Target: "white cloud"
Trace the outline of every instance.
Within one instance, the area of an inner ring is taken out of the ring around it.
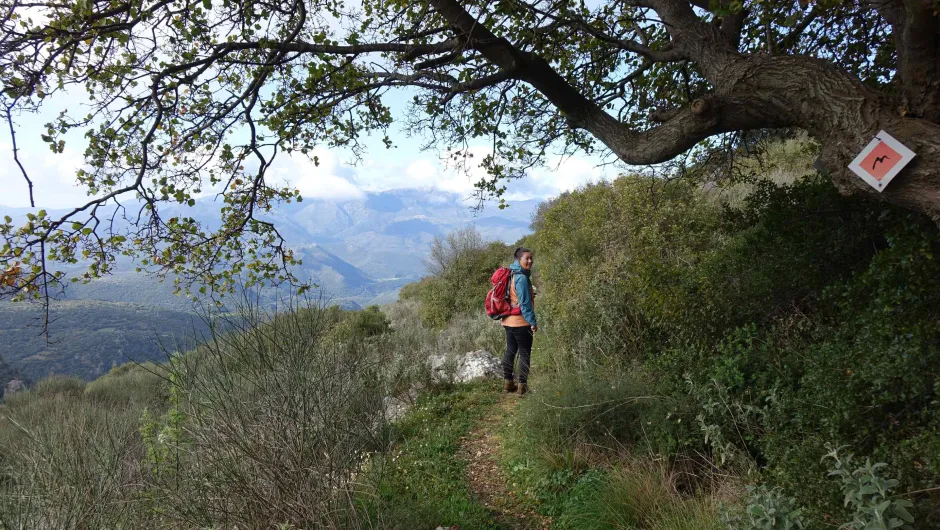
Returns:
[[[344,169],[337,158],[336,154],[326,149],[319,148],[314,150],[310,158],[301,154],[282,156],[276,161],[272,171],[275,176],[279,176],[298,189],[303,197],[308,198],[343,200],[363,198],[365,194],[361,189],[348,180],[338,174]],[[311,158],[316,156],[317,163]]]
[[[478,165],[489,152],[486,146],[472,146],[468,150],[472,157],[456,162],[453,158],[408,149],[387,151],[383,149],[370,150],[362,163],[354,165],[347,163],[346,153],[319,147],[310,155],[316,157],[319,164],[299,153],[280,155],[271,169],[272,182],[287,183],[298,188],[304,197],[337,200],[361,199],[369,192],[378,192],[404,188],[434,189],[459,194],[461,198],[470,200],[475,189],[473,184],[488,176]],[[34,182],[37,207],[48,208],[72,207],[87,201],[86,191],[75,184],[75,172],[84,163],[78,145],[68,144],[63,154],[51,154],[44,143],[34,141],[21,146],[20,157]],[[547,198],[615,175],[615,169],[599,166],[594,158],[575,156],[563,158],[551,156],[544,167],[534,168],[525,179],[509,181],[506,198],[512,201]],[[0,141],[0,180],[4,194],[0,196],[0,204],[17,207],[29,206],[28,187],[14,163],[10,143]],[[204,189],[202,195],[213,195],[215,190]]]
[[[525,179],[513,181],[507,186],[507,200],[523,200],[535,198],[544,198],[556,196],[563,192],[577,189],[585,185],[611,179],[616,176],[617,172],[608,166],[599,166],[598,162],[594,159],[581,156],[573,156],[565,157],[555,156],[548,159],[544,167],[534,168]]]
[[[88,200],[86,190],[76,185],[76,172],[84,163],[83,157],[79,151],[67,145],[63,153],[53,154],[44,143],[34,144],[27,147],[20,145],[19,159],[23,164],[34,187],[33,193],[37,208],[57,208],[74,207]],[[0,177],[3,193],[0,197],[0,204],[16,207],[29,207],[29,187],[13,157],[12,144],[7,142],[0,142]]]
[[[488,146],[470,146],[466,152],[470,157],[456,160],[446,156],[435,160],[426,153],[411,160],[393,157],[381,159],[369,158],[362,165],[350,167],[351,181],[364,191],[377,192],[403,188],[431,188],[455,193],[468,198],[475,190],[474,185],[481,180],[490,178],[479,164],[490,151]],[[507,185],[506,199],[514,200],[543,199],[615,176],[616,171],[608,167],[601,167],[596,159],[580,156],[565,157],[554,156],[547,160],[545,166],[533,168],[525,179],[511,181]]]
[[[473,191],[473,180],[465,173],[447,168],[442,161],[434,159],[423,153],[416,158],[411,159],[403,158],[371,158],[364,161],[362,165],[351,168],[353,173],[353,180],[361,189],[371,192],[378,192],[404,188],[429,188],[466,195]]]

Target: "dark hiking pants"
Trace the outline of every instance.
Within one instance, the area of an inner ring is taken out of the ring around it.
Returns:
[[[530,359],[533,340],[533,334],[529,326],[519,327],[509,327],[505,327],[507,346],[505,354],[502,362],[504,378],[508,380],[513,379],[513,370],[516,357],[518,352],[519,360],[519,384],[526,384],[530,369]]]

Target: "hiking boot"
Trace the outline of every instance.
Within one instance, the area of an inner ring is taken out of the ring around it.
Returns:
[[[507,393],[513,393],[517,391],[517,387],[516,383],[512,380],[505,380],[504,385],[504,391]]]
[[[527,393],[528,389],[527,388],[527,384],[521,383],[518,385],[518,389],[517,392],[519,396],[521,396]]]

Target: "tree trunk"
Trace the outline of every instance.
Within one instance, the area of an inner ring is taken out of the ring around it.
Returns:
[[[761,128],[795,127],[804,129],[821,144],[821,158],[833,181],[843,193],[867,193],[877,195],[889,202],[927,215],[940,222],[940,125],[924,119],[905,117],[883,96],[827,61],[803,56],[742,55],[709,49],[707,61],[701,61],[706,76],[715,88],[714,93],[692,103],[687,109],[676,109],[662,125],[644,133],[635,133],[619,122],[612,128],[610,116],[598,110],[603,116],[584,119],[576,125],[587,130],[602,141],[627,164],[642,164],[661,162],[679,154],[704,138],[725,132]],[[880,130],[884,130],[915,152],[916,156],[880,194],[848,168],[849,164]]]

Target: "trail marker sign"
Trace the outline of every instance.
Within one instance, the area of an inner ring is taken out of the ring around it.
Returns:
[[[896,175],[917,155],[882,129],[876,136],[858,155],[848,167],[856,174],[877,190],[881,192]]]

